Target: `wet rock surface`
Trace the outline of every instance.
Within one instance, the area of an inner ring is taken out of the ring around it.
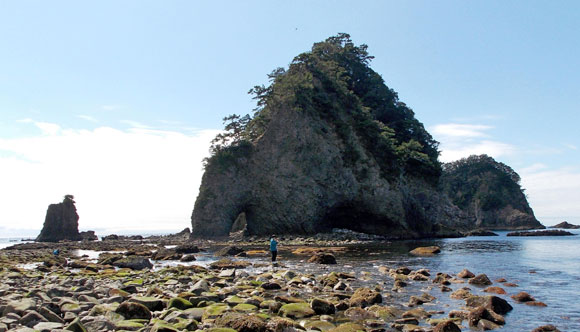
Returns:
[[[347,266],[308,263],[308,258],[317,253],[330,253],[339,262],[353,249],[365,256],[369,252],[358,244],[351,245],[347,242],[326,243],[324,247],[314,238],[284,238],[280,253],[281,257],[291,257],[300,263],[293,268],[286,267],[284,259],[273,267],[267,255],[252,259],[239,257],[240,252],[247,253],[265,247],[266,239],[257,238],[255,242],[237,243],[238,254],[201,266],[197,260],[185,264],[176,259],[168,261],[155,259],[163,251],[199,256],[202,263],[209,252],[214,253],[223,248],[230,251],[231,243],[216,244],[212,241],[189,243],[178,237],[160,237],[152,239],[93,241],[25,244],[0,251],[0,322],[8,330],[35,329],[39,331],[71,330],[76,331],[283,331],[453,331],[497,328],[509,323],[509,311],[514,308],[505,300],[515,301],[509,297],[520,293],[517,288],[507,294],[501,293],[498,288],[467,284],[476,276],[466,270],[453,273],[431,271],[424,268],[401,266],[375,266],[371,271],[353,270]],[[78,249],[107,251],[92,259],[77,252]],[[37,265],[24,269],[17,264],[38,261]],[[51,253],[54,248],[62,249],[60,256],[55,258]],[[443,299],[452,299],[452,305],[440,306]],[[540,306],[538,301],[527,301],[533,305]],[[129,260],[141,263],[126,265]],[[171,265],[158,265],[170,261]]]

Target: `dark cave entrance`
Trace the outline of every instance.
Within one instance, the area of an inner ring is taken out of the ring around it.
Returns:
[[[370,234],[385,235],[389,234],[393,229],[395,225],[393,222],[384,216],[371,212],[369,208],[363,204],[356,202],[349,202],[336,205],[330,209],[323,219],[321,225],[324,231],[328,231],[334,228],[348,229],[357,232]]]

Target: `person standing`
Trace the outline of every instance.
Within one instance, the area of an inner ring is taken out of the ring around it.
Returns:
[[[277,245],[278,243],[275,236],[273,234],[270,239],[270,247],[272,263],[276,263],[277,253]]]

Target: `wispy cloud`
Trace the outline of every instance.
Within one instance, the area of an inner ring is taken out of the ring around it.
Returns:
[[[34,125],[41,130],[44,135],[54,135],[58,134],[61,129],[61,127],[57,124],[45,122],[34,122]]]
[[[551,225],[566,220],[576,224],[580,223],[580,204],[578,204],[578,200],[580,192],[580,168],[574,167],[551,169],[542,164],[536,164],[518,171],[522,179],[522,185],[526,190],[529,202],[539,220],[546,224]]]
[[[87,121],[93,122],[97,122],[99,121],[95,118],[91,116],[87,115],[76,115],[76,117]]]
[[[440,147],[441,153],[440,160],[444,162],[449,162],[473,155],[486,154],[496,158],[512,154],[516,149],[512,145],[494,140],[488,132],[495,127],[492,126],[479,124],[467,124],[449,123],[447,124],[441,124],[433,126],[430,130],[436,140],[440,142]]]
[[[579,148],[575,145],[571,144],[563,144],[565,147],[571,150],[576,150]]]
[[[202,176],[202,159],[208,155],[209,142],[219,131],[210,130],[188,133],[137,128],[122,130],[106,127],[99,127],[92,130],[64,128],[57,124],[32,121],[31,125],[44,128],[43,134],[22,138],[0,139],[0,150],[12,152],[0,155],[0,181],[4,190],[0,190],[0,201],[4,202],[0,214],[1,226],[17,225],[21,228],[41,229],[48,204],[60,201],[65,194],[75,194],[80,219],[78,227],[82,230],[100,228],[151,229],[172,229],[177,231],[190,226],[190,216]],[[34,187],[22,186],[23,183],[34,184]]]
[[[474,137],[485,137],[487,136],[484,132],[488,130],[493,128],[493,127],[486,125],[459,124],[455,123],[451,123],[449,124],[445,124],[435,125],[432,129],[432,133],[438,136],[445,137],[456,137],[463,138],[467,137],[471,138]]]

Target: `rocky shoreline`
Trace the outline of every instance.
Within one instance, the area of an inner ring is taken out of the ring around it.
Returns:
[[[378,245],[370,239],[336,239],[332,241],[297,237],[284,239],[280,254],[284,261],[278,266],[271,266],[263,238],[238,241],[233,246],[231,241],[191,241],[179,236],[146,238],[118,238],[105,241],[20,244],[0,251],[0,331],[191,331],[202,330],[218,332],[239,331],[456,331],[472,329],[495,329],[504,325],[510,317],[503,317],[520,303],[538,307],[546,306],[505,279],[490,281],[484,273],[476,275],[466,270],[452,274],[400,266],[377,266],[374,271],[355,271],[352,267],[340,264],[342,257],[352,251],[364,251],[364,245]],[[460,300],[463,305],[441,309],[432,305],[444,297]],[[77,250],[99,251],[98,259],[87,256]],[[425,248],[417,253],[437,254],[437,248]],[[381,275],[380,282],[369,282],[371,273]],[[209,256],[221,259],[205,264],[202,259]],[[558,331],[550,326],[544,326],[534,331]],[[55,256],[52,251],[58,248],[61,254]],[[337,263],[333,266],[319,263]]]

